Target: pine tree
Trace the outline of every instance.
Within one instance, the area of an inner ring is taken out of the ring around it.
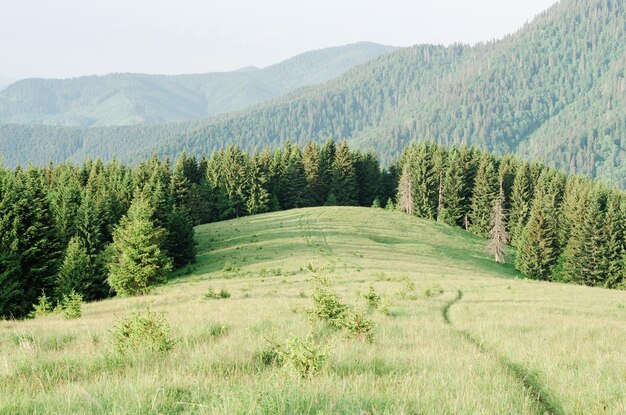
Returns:
[[[269,194],[266,188],[267,178],[262,168],[261,159],[257,153],[252,159],[249,165],[247,176],[248,182],[246,186],[246,208],[248,214],[255,214],[265,212],[269,210]]]
[[[284,209],[298,208],[304,206],[308,203],[307,194],[307,184],[306,175],[301,152],[299,148],[294,146],[290,149],[290,153],[286,160],[283,170],[282,191],[282,197],[281,204]]]
[[[439,212],[439,220],[445,223],[453,226],[457,225],[461,226],[463,217],[464,189],[464,179],[463,168],[459,153],[454,147],[449,153],[447,167],[443,179],[441,191],[441,208]]]
[[[132,295],[145,294],[155,285],[166,282],[168,273],[172,268],[171,259],[166,256],[161,247],[164,241],[165,231],[153,222],[153,212],[148,202],[141,198],[137,198],[133,202],[127,214],[114,231],[113,240],[115,255],[109,266],[110,273],[107,282],[120,295]]]
[[[530,214],[530,209],[532,200],[530,175],[529,168],[527,163],[521,163],[517,170],[513,183],[511,194],[510,220],[511,240],[512,246],[517,246],[527,222]]]
[[[608,276],[608,265],[606,261],[606,244],[608,235],[605,234],[604,221],[604,205],[607,197],[602,189],[597,189],[589,194],[585,202],[584,213],[582,222],[573,227],[572,232],[564,252],[564,273],[567,280],[591,286],[605,284]]]
[[[325,201],[325,194],[324,194],[326,187],[323,181],[321,166],[320,151],[318,145],[314,142],[311,141],[306,144],[303,154],[303,161],[307,184],[307,205],[316,206],[321,206]]]
[[[172,259],[173,266],[177,268],[181,267],[195,260],[195,245],[193,224],[188,212],[182,209],[175,207],[172,211],[170,215],[167,228],[168,230],[164,249]]]
[[[403,167],[402,172],[399,183],[397,201],[397,209],[410,215],[415,215],[415,207],[413,197],[413,189],[412,176],[409,165],[405,164]],[[388,200],[387,205],[392,205],[394,204]]]
[[[490,227],[492,206],[494,201],[497,197],[497,190],[499,185],[497,176],[492,159],[489,155],[484,155],[481,159],[476,176],[474,186],[472,197],[471,210],[469,216],[470,225],[469,230],[475,234],[484,237],[488,237]]]
[[[55,298],[60,299],[74,291],[74,292],[82,294],[89,289],[91,268],[90,259],[85,248],[78,237],[73,237],[69,242],[66,250],[64,259],[56,279]]]
[[[337,148],[333,139],[329,138],[320,150],[320,175],[321,179],[320,198],[325,203],[329,196],[332,190],[331,188],[333,179],[333,165],[336,155]]]
[[[434,156],[434,147],[430,144],[423,142],[416,145],[411,146],[407,152],[405,164],[409,165],[411,176],[412,174],[413,201],[415,209],[415,215],[426,218],[435,219],[438,201],[438,178],[435,170],[433,158]]]
[[[359,206],[370,206],[378,195],[380,190],[380,184],[381,174],[378,161],[374,153],[369,152],[364,154],[358,153],[354,153],[353,158],[355,161],[354,166],[358,184],[359,192]]]
[[[604,219],[603,233],[606,237],[605,262],[603,266],[606,271],[606,279],[604,286],[611,288],[617,287],[624,278],[622,264],[623,255],[626,249],[626,208],[626,197],[622,197],[616,192],[611,192],[608,197],[606,211]]]
[[[545,280],[550,279],[554,267],[560,254],[560,249],[558,244],[557,213],[555,202],[555,195],[551,192],[549,175],[545,174],[540,178],[539,188],[531,209],[529,220],[523,232],[519,245],[515,264],[517,269],[531,278]]]
[[[499,196],[493,203],[491,223],[490,240],[487,251],[493,255],[496,262],[500,263],[504,263],[506,258],[506,246],[509,240],[509,236],[507,231],[506,212],[504,207],[505,201],[504,191],[501,189]]]
[[[331,192],[336,199],[338,205],[342,206],[351,205],[353,206],[358,204],[358,186],[352,158],[347,142],[342,141],[337,149],[334,161],[332,167],[332,173]]]

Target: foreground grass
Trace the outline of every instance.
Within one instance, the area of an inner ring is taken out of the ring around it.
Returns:
[[[484,254],[484,241],[456,229],[392,212],[359,208],[314,208],[275,213],[197,227],[199,262],[177,273],[169,284],[144,297],[108,300],[84,306],[82,319],[67,321],[58,316],[20,322],[0,322],[0,413],[168,413],[317,414],[447,414],[622,413],[626,411],[625,292],[543,283],[519,279],[512,267],[495,264]],[[311,305],[311,275],[329,275],[344,301],[359,307],[366,304],[361,295],[372,285],[388,304],[388,313],[371,312],[375,325],[373,342],[352,339],[317,322],[311,325],[306,311]],[[113,349],[110,330],[121,317],[150,304],[153,310],[166,312],[178,344],[167,354],[119,356]],[[283,341],[295,335],[303,338],[311,331],[329,347],[329,361],[319,373],[304,379],[288,367],[266,364],[258,356],[268,347],[267,338]],[[231,298],[208,300],[203,295],[211,288],[228,290]]]

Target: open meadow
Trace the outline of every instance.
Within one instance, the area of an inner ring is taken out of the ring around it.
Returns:
[[[97,413],[352,414],[611,414],[626,413],[626,292],[522,279],[512,266],[496,264],[485,251],[485,241],[462,230],[400,213],[370,208],[324,207],[290,210],[199,226],[196,230],[197,262],[174,273],[168,283],[141,297],[115,298],[84,305],[80,319],[65,320],[59,314],[25,321],[0,321],[0,413]],[[131,312],[163,312],[171,327],[172,350],[121,352],[116,348],[114,327]],[[365,320],[374,326],[366,333],[322,321],[311,313],[320,284]]]

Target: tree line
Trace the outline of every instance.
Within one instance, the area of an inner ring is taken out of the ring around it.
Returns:
[[[496,157],[480,150],[461,147],[448,148],[427,143],[410,144],[404,151],[399,166],[398,208],[407,213],[461,227],[481,237],[492,237],[500,242],[508,240],[516,249],[515,267],[530,278],[543,280],[574,283],[611,288],[626,288],[626,193],[601,182],[578,176],[568,175],[537,162],[528,162],[512,156]],[[496,258],[502,253],[498,250]]]
[[[375,155],[350,150],[345,142],[338,144],[330,139],[324,146],[310,143],[303,148],[288,143],[273,152],[268,149],[250,154],[233,145],[199,158],[182,154],[172,166],[169,158],[153,157],[134,166],[123,165],[115,161],[90,160],[80,165],[67,162],[56,166],[16,168],[12,169],[0,167],[0,317],[25,317],[39,300],[56,304],[73,292],[88,300],[95,300],[118,294],[129,295],[145,293],[151,286],[165,281],[169,271],[192,262],[195,257],[193,225],[270,211],[325,204],[370,206],[378,195],[394,196],[394,177],[381,171]]]
[[[517,249],[516,267],[531,278],[622,288],[625,282],[624,225],[626,218],[626,198],[624,193],[589,179],[567,175],[538,163],[530,163],[511,156],[497,157],[471,147],[448,148],[429,143],[411,144],[404,149],[401,159],[382,170],[375,154],[350,149],[347,143],[329,139],[321,146],[312,141],[301,147],[287,142],[283,147],[250,153],[232,145],[199,158],[182,153],[172,165],[169,158],[155,156],[134,166],[92,159],[78,165],[69,162],[54,166],[0,169],[0,317],[25,317],[44,295],[54,303],[73,292],[87,300],[144,293],[154,285],[165,281],[170,270],[190,263],[195,259],[194,225],[277,210],[324,205],[368,206],[395,209],[463,228],[485,238],[496,230],[500,243],[509,239]],[[506,221],[501,213],[494,229],[494,211],[507,212]]]

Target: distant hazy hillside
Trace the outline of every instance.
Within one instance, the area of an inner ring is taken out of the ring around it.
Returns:
[[[448,46],[419,45],[381,56],[321,85],[304,88],[240,112],[185,124],[142,127],[80,129],[47,129],[36,127],[7,126],[0,128],[0,146],[7,163],[71,159],[79,160],[89,156],[134,160],[152,153],[175,155],[184,150],[195,153],[209,152],[230,142],[248,149],[290,141],[324,140],[329,136],[348,140],[358,148],[375,150],[385,162],[397,158],[399,150],[410,140],[433,140],[439,143],[475,145],[499,153],[511,152],[559,166],[569,171],[595,175],[626,188],[626,2],[622,0],[562,0],[516,33],[498,41],[474,46],[458,45]]]
[[[27,79],[14,83],[0,93],[0,123],[62,125],[87,127],[91,126],[124,125],[190,120],[242,109],[302,87],[325,82],[358,65],[390,51],[395,48],[376,44],[364,42],[350,45],[307,52],[285,61],[263,69],[249,68],[233,72],[170,76],[138,74],[114,74],[103,76],[92,76],[61,80]]]

